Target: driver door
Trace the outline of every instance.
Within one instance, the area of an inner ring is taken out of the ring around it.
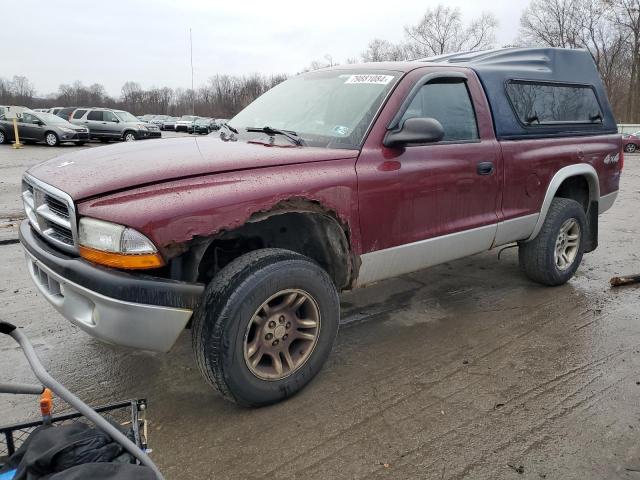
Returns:
[[[494,241],[498,220],[501,165],[500,150],[494,135],[487,101],[476,77],[458,73],[450,78],[418,70],[403,79],[406,95],[403,102],[389,103],[379,118],[384,124],[368,138],[357,165],[363,256],[360,283],[367,283],[416,270],[489,249]],[[443,125],[444,133],[442,140],[427,144],[414,144],[388,148],[381,144],[392,119],[400,125],[410,117],[434,118]]]

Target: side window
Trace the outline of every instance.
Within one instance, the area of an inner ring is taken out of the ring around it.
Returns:
[[[114,122],[118,119],[117,118],[112,112],[108,111],[105,111],[103,112],[104,116],[104,121],[110,122]]]
[[[443,141],[460,141],[477,140],[479,137],[475,113],[469,93],[464,82],[454,83],[429,83],[423,86],[413,100],[403,116],[401,123],[408,118],[419,117],[436,119],[442,124],[445,134]]]
[[[83,117],[87,110],[83,109],[83,110],[78,109],[80,110],[76,110],[73,114],[73,118],[75,119],[79,119]]]
[[[87,117],[88,120],[99,121],[103,121],[103,112],[101,111],[97,111],[93,110],[95,111],[90,111]]]
[[[525,125],[575,123],[602,123],[602,114],[594,90],[588,86],[538,83],[522,81],[512,81],[507,84],[507,94],[520,121]]]
[[[31,124],[35,124],[37,120],[36,117],[28,113],[24,113],[19,121],[22,123]]]

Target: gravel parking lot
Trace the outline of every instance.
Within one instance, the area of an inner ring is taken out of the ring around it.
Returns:
[[[51,372],[86,401],[97,404],[125,398],[148,397],[152,455],[169,479],[285,479],[410,479],[567,479],[640,478],[640,286],[609,288],[610,276],[640,272],[640,156],[626,155],[621,194],[614,208],[600,218],[600,249],[586,256],[576,278],[561,288],[543,288],[528,281],[519,273],[516,249],[486,253],[385,282],[342,296],[343,324],[331,359],[316,380],[302,393],[283,404],[256,410],[246,410],[226,402],[206,385],[196,369],[187,331],[169,355],[140,352],[102,345],[65,321],[37,294],[27,274],[20,245],[1,240],[13,236],[12,220],[22,216],[19,194],[20,177],[25,168],[75,147],[28,146],[18,152],[0,145],[0,249],[0,317],[22,326]],[[0,382],[33,381],[20,350],[6,338],[0,338]],[[0,397],[0,425],[38,416],[37,407],[32,398]],[[108,148],[93,143],[87,148]]]

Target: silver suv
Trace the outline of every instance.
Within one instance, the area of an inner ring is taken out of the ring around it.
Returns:
[[[121,110],[116,110],[101,108],[78,108],[73,112],[69,121],[74,124],[85,126],[89,128],[91,138],[106,142],[113,140],[135,141],[140,139],[161,137],[160,129],[154,125],[146,124],[128,112]]]

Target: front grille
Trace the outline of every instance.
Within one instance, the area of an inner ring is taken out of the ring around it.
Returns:
[[[72,200],[67,194],[32,177],[26,175],[23,179],[23,190],[22,194],[25,211],[32,227],[48,241],[59,248],[71,252],[77,252],[76,243],[76,235],[75,212]]]

